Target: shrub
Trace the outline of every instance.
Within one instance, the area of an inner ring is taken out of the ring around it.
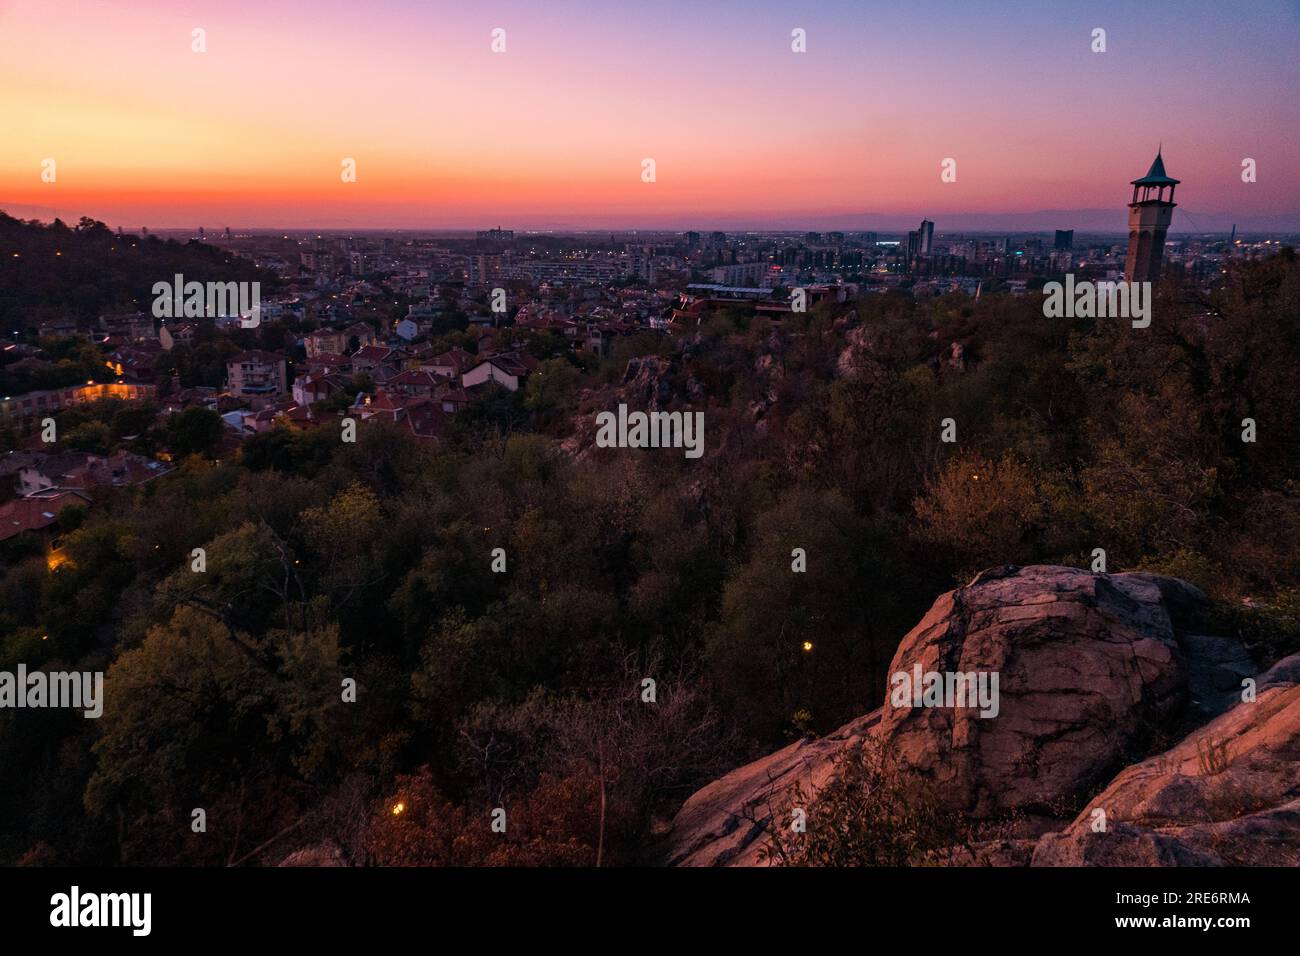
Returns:
[[[903,866],[939,863],[942,851],[970,847],[977,837],[974,828],[965,818],[942,807],[933,787],[900,774],[880,745],[870,740],[860,748],[842,753],[835,761],[831,782],[820,791],[810,793],[799,783],[787,802],[771,817],[781,825],[769,827],[769,842],[762,853],[765,862],[791,866]],[[805,833],[795,832],[791,823],[796,807],[808,813]]]

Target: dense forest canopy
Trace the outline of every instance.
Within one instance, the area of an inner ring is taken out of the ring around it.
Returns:
[[[1215,599],[1219,625],[1243,635],[1262,664],[1300,646],[1300,408],[1293,385],[1300,362],[1300,263],[1289,248],[1268,261],[1235,267],[1211,296],[1161,288],[1150,329],[1115,320],[1044,319],[1039,298],[877,295],[776,321],[730,310],[653,345],[668,400],[705,411],[705,456],[694,462],[673,451],[560,448],[618,393],[623,368],[577,369],[560,360],[554,376],[464,418],[449,441],[424,445],[396,427],[369,426],[349,445],[332,429],[260,433],[235,456],[188,458],[167,478],[103,496],[62,539],[68,562],[51,571],[42,554],[10,554],[0,569],[0,667],[105,669],[106,711],[99,721],[45,710],[0,713],[0,860],[35,863],[273,862],[294,846],[329,837],[357,858],[387,864],[636,861],[660,822],[698,784],[797,734],[827,731],[879,704],[892,651],[937,595],[980,568],[1007,563],[1091,564],[1102,547],[1110,570],[1155,569],[1194,581]],[[100,307],[93,295],[23,286],[22,299]],[[513,815],[509,839],[487,840],[485,823],[496,806]],[[129,269],[105,284],[117,296],[137,280]],[[191,832],[192,808],[206,808],[208,833]],[[202,547],[207,571],[191,572],[191,549]],[[356,680],[356,703],[341,700],[342,680]],[[954,420],[957,442],[941,441],[941,421]],[[792,573],[793,549],[806,552],[806,572]],[[655,680],[656,703],[643,702],[644,679]],[[1257,441],[1242,441],[1245,418],[1256,422]],[[952,341],[965,346],[961,363],[946,360]],[[492,570],[495,548],[505,551],[506,571]],[[20,304],[9,287],[5,316]]]

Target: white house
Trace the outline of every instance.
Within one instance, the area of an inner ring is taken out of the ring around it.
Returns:
[[[530,356],[522,353],[511,353],[492,356],[465,371],[461,377],[462,386],[468,388],[489,382],[496,382],[511,391],[517,391],[522,381],[537,367],[537,361]]]

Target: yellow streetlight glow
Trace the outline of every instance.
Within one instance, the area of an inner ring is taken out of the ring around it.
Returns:
[[[805,641],[802,646],[804,651],[807,652],[811,651],[813,648],[813,643],[809,641]]]
[[[392,807],[391,811],[394,816],[400,815],[406,810],[406,806],[404,802],[398,802]]]

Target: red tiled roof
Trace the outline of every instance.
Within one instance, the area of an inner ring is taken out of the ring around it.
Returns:
[[[434,394],[436,399],[441,402],[468,403],[470,399],[469,394],[463,388],[449,387]]]
[[[0,505],[0,542],[28,531],[40,530],[54,524],[63,508],[73,504],[82,503],[86,500],[82,496],[71,493],[61,493],[51,497],[33,497],[16,499]]]
[[[461,348],[456,347],[433,358],[429,364],[435,366],[452,367],[457,375],[476,364],[477,360],[475,356]]]
[[[439,408],[426,402],[408,409],[404,421],[413,436],[419,439],[437,439],[445,436],[450,426],[450,417]]]
[[[391,386],[406,386],[433,389],[444,379],[431,372],[420,370],[406,370],[390,379],[387,384]]]
[[[527,375],[537,368],[539,363],[534,357],[526,353],[516,352],[509,352],[486,356],[480,364],[491,364],[510,375],[518,377]]]
[[[381,388],[377,390],[368,407],[373,412],[394,412],[402,408],[404,404],[401,400],[392,396],[385,390]]]
[[[279,415],[293,423],[308,422],[314,420],[314,417],[310,407],[301,405],[294,405],[282,411]]]
[[[344,367],[350,365],[350,358],[336,353],[322,352],[313,357],[305,359],[304,364],[308,366],[333,367]]]
[[[394,358],[400,358],[400,354],[395,350],[383,346],[373,345],[368,345],[357,350],[352,357],[354,361],[358,358],[367,359],[373,359],[379,361],[384,361]]]

